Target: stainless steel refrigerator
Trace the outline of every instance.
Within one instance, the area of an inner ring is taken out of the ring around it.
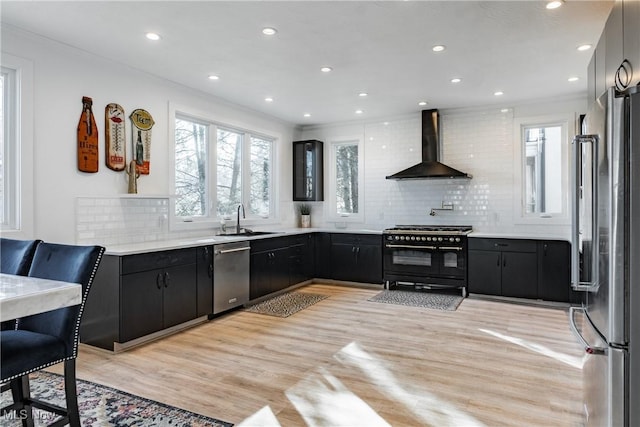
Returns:
[[[583,370],[584,386],[584,406],[587,425],[601,427],[640,426],[640,88],[636,86],[621,92],[611,87],[590,107],[583,124],[583,135],[576,136],[573,142],[573,191],[572,288],[584,292],[582,306],[570,308],[570,322],[574,333],[585,349]]]

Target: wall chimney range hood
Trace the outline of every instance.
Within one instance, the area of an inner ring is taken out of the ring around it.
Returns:
[[[461,178],[470,179],[472,176],[439,162],[439,158],[440,142],[439,137],[440,117],[437,109],[422,110],[422,162],[389,176],[385,178],[398,180],[409,179],[455,178]]]

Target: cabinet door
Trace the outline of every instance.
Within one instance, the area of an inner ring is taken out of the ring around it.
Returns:
[[[251,253],[250,264],[250,299],[255,299],[266,295],[270,293],[272,288],[271,259],[271,251],[267,251],[263,252]]]
[[[501,268],[502,260],[501,253],[497,251],[468,250],[468,289],[469,293],[475,293],[493,295],[502,295],[501,278]]]
[[[167,328],[197,318],[197,301],[196,268],[195,264],[184,265],[167,268],[163,272],[164,279],[163,284],[164,291],[163,300],[163,328]]]
[[[284,247],[271,251],[272,256],[271,259],[270,272],[272,279],[270,292],[275,292],[287,288],[289,285],[289,254],[288,247]]]
[[[330,254],[331,278],[337,280],[353,281],[357,280],[357,275],[355,271],[356,259],[356,247],[352,244],[332,242]]]
[[[196,260],[197,270],[197,316],[199,317],[213,313],[213,258],[212,260],[213,251],[212,246],[205,246],[197,249],[197,256]]]
[[[122,276],[121,287],[120,342],[125,342],[163,329],[163,271],[159,269],[124,275]]]
[[[624,36],[624,56],[630,63],[633,69],[633,74],[630,86],[640,84],[640,1],[634,0],[623,0]]]
[[[539,268],[538,289],[538,298],[550,301],[569,302],[570,280],[570,243],[561,241],[543,241],[539,242],[538,261]]]
[[[314,256],[315,260],[315,273],[312,275],[317,278],[332,278],[331,273],[331,233],[315,233],[314,239],[315,241],[315,252]]]
[[[621,1],[616,1],[611,11],[604,29],[603,37],[605,38],[605,61],[606,63],[605,68],[606,77],[605,83],[607,87],[615,86],[615,74],[618,68],[621,64],[624,58],[623,45],[623,6]]]
[[[382,282],[382,254],[381,241],[379,245],[361,244],[356,247],[356,263],[354,267],[355,281],[361,282],[378,284]]]
[[[308,140],[306,141],[297,141],[293,142],[293,201],[323,201],[323,142],[315,140]]]
[[[529,298],[537,298],[537,256],[535,252],[502,252],[502,296]]]

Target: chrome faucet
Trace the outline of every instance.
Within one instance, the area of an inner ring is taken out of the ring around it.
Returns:
[[[237,217],[236,234],[240,234],[241,230],[240,223],[240,211],[242,208],[242,217],[245,218],[246,218],[245,213],[245,209],[242,203],[238,206],[237,213]]]

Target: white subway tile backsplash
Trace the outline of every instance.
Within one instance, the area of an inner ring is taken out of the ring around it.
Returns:
[[[76,199],[76,243],[81,244],[95,244],[110,245],[127,244],[145,241],[165,240],[169,238],[168,224],[165,219],[168,215],[168,198],[162,197],[115,197],[80,197]]]

